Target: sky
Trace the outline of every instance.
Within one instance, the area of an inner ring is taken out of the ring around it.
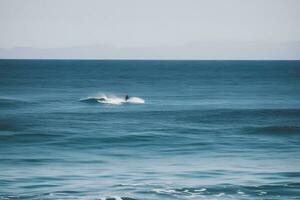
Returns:
[[[0,0],[0,58],[80,58],[110,58],[181,59],[300,59],[300,0],[294,0],[146,0],[25,0]]]

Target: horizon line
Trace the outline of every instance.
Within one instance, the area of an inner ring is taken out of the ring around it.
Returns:
[[[0,61],[7,60],[21,60],[19,61],[26,60],[38,60],[61,61],[73,61],[71,60],[78,61],[300,61],[300,59],[142,59],[136,58],[138,59],[124,58],[115,58],[111,59],[91,58],[0,58]]]

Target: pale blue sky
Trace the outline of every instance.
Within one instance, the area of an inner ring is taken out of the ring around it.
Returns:
[[[229,50],[235,46],[263,46],[271,48],[282,45],[287,46],[288,51],[282,52],[287,55],[293,53],[299,56],[298,48],[300,37],[300,0],[170,0],[66,0],[0,0],[0,48],[30,47],[35,48],[55,48],[93,46],[98,45],[126,49],[127,54],[134,53],[135,49],[154,48],[165,48],[170,58],[174,49],[184,47],[186,55],[193,54],[197,57],[196,52],[208,45],[229,46],[224,50]],[[209,51],[214,54],[213,46]],[[177,56],[176,50],[173,57]],[[147,56],[152,56],[150,51]],[[198,45],[196,49],[191,47]]]

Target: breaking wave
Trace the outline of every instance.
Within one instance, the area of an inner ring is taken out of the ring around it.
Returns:
[[[114,105],[129,104],[143,104],[145,103],[144,99],[137,97],[130,97],[129,99],[125,100],[125,97],[121,97],[113,95],[101,94],[98,95],[89,97],[88,97],[80,99],[80,101],[89,103],[93,103],[110,104]]]

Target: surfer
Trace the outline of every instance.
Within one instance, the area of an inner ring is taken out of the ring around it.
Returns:
[[[127,94],[125,97],[125,101],[126,101],[130,98],[129,97]]]

